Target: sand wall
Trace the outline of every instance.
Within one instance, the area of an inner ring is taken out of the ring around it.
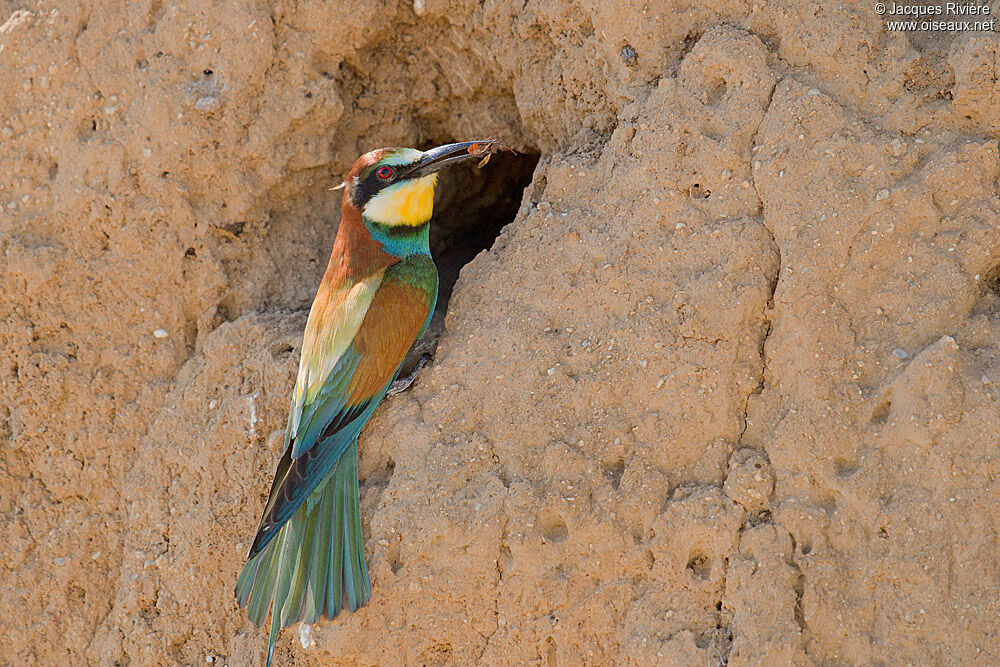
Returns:
[[[0,640],[2,664],[256,664],[266,640],[236,609],[231,592],[277,461],[305,315],[329,253],[339,214],[339,196],[328,191],[360,152],[383,145],[427,145],[500,133],[536,165],[514,218],[459,276],[434,360],[411,388],[383,405],[361,439],[362,510],[374,598],[365,610],[305,632],[285,632],[277,649],[282,664],[986,664],[999,662],[1000,387],[1000,38],[992,31],[889,32],[870,4],[710,1],[699,3],[423,0],[231,2],[11,2],[0,2]],[[462,206],[451,206],[449,233],[462,234]],[[465,179],[489,179],[490,165]]]

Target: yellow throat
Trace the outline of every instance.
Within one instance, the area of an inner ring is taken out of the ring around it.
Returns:
[[[363,210],[364,217],[371,221],[390,226],[415,226],[423,224],[431,218],[433,210],[434,189],[438,174],[431,174],[420,178],[408,180],[386,187],[368,201]]]

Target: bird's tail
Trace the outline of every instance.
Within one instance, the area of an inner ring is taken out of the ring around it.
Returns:
[[[344,453],[327,477],[264,548],[247,561],[238,579],[235,591],[240,607],[246,606],[249,619],[261,627],[270,609],[271,619],[267,663],[270,667],[278,631],[297,622],[314,623],[322,617],[333,619],[345,607],[353,611],[366,604],[372,595],[366,565],[361,531],[357,461],[357,445],[356,441]]]

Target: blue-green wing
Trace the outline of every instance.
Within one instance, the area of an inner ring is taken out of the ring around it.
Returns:
[[[251,557],[260,551],[320,483],[334,464],[354,442],[393,380],[406,353],[427,326],[436,301],[437,291],[437,272],[430,257],[418,254],[386,270],[369,303],[353,338],[330,369],[318,390],[300,390],[298,384],[290,415],[286,448],[278,467],[261,523],[250,551]],[[324,366],[313,359],[302,363],[318,367]],[[304,375],[300,367],[300,382]]]

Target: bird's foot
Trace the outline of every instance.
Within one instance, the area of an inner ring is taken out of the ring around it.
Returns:
[[[391,397],[408,389],[416,379],[422,369],[431,361],[432,357],[429,353],[422,355],[417,363],[410,373],[403,377],[397,378],[390,386],[387,393],[387,397]]]

